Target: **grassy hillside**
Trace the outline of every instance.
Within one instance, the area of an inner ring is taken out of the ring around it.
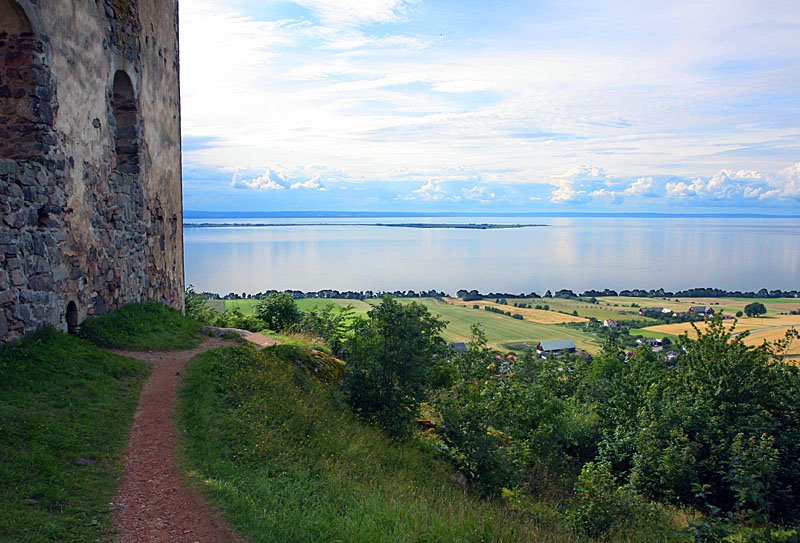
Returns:
[[[149,372],[148,364],[110,354],[84,341],[50,329],[44,330],[0,350],[0,500],[0,542],[104,541],[110,538],[112,503],[121,475],[120,460],[141,387]]]
[[[212,502],[221,508],[232,525],[253,542],[351,542],[424,541],[429,542],[580,541],[576,536],[563,532],[556,523],[540,519],[521,520],[495,504],[476,499],[455,485],[447,468],[413,444],[399,444],[388,441],[381,432],[356,420],[328,389],[306,375],[303,370],[281,358],[279,349],[260,352],[248,346],[211,351],[194,360],[189,368],[180,397],[180,419],[187,432],[183,460],[192,477]]]
[[[141,304],[129,304],[114,312],[84,322],[81,327],[81,336],[96,344],[104,347],[133,350],[185,350],[197,346],[203,338],[199,333],[201,323],[184,317],[179,311],[158,303],[143,303]]]

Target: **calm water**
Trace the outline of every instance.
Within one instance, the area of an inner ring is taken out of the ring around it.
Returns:
[[[291,223],[299,226],[192,228],[184,230],[186,281],[199,290],[218,292],[256,292],[268,289],[417,290],[438,289],[454,294],[460,288],[508,292],[602,289],[663,288],[670,290],[709,286],[731,290],[788,289],[800,288],[800,219],[730,218],[558,218],[438,217],[434,219],[417,218],[383,219],[228,219],[216,222]],[[548,224],[544,227],[498,230],[419,229],[353,225],[381,222],[505,223]],[[321,222],[332,224],[324,226],[308,224]],[[215,222],[205,219],[186,222]]]

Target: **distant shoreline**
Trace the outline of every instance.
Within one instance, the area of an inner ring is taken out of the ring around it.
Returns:
[[[457,229],[480,230],[505,229],[512,229],[550,226],[545,224],[500,224],[478,223],[332,223],[321,222],[317,223],[183,223],[184,228],[223,228],[246,227],[286,227],[309,226],[357,226],[430,229]]]
[[[316,219],[365,218],[396,218],[433,217],[437,218],[458,217],[519,217],[606,218],[707,218],[724,219],[743,218],[766,219],[799,219],[800,215],[796,214],[752,213],[733,212],[729,213],[680,213],[632,212],[617,213],[603,212],[516,212],[501,213],[491,212],[391,212],[370,211],[366,212],[356,211],[206,211],[185,209],[184,219],[223,219],[294,218]]]

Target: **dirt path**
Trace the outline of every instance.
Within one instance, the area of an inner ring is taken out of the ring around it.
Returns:
[[[175,412],[178,389],[182,373],[191,358],[212,348],[231,344],[221,339],[209,339],[196,349],[177,352],[140,352],[114,351],[124,356],[154,362],[154,369],[143,389],[127,447],[123,483],[117,497],[118,508],[114,515],[114,522],[118,534],[114,540],[121,543],[237,543],[243,540],[231,532],[223,520],[216,516],[205,503],[200,492],[188,486],[178,471],[176,464],[177,437],[175,426]],[[274,344],[275,340],[255,333],[253,338],[244,338],[258,345]]]

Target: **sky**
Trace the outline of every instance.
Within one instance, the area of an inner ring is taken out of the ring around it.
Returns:
[[[256,211],[573,212],[714,212],[800,214],[800,4],[795,0],[648,1],[486,0],[181,0],[180,17],[184,208],[194,210]]]

